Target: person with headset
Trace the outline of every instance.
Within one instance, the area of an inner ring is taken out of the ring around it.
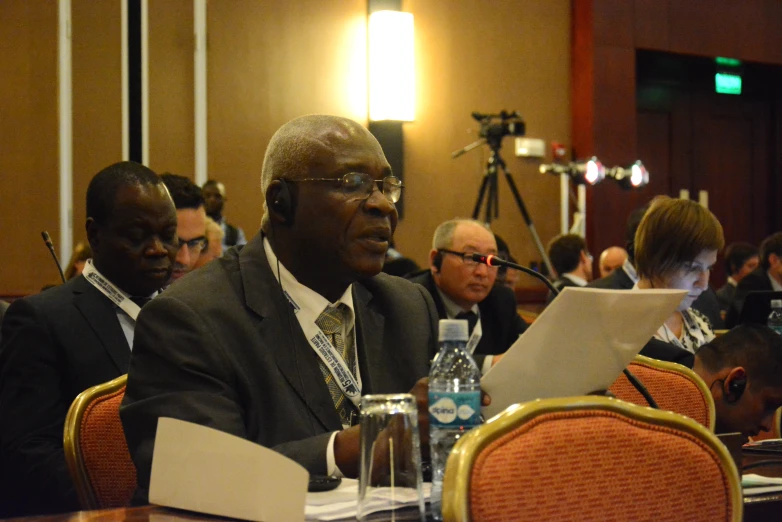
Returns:
[[[693,369],[704,381],[709,388],[715,402],[716,418],[715,433],[739,432],[746,436],[756,436],[760,430],[771,431],[775,410],[782,407],[782,336],[764,325],[746,324],[735,328],[700,347],[696,354]]]
[[[516,312],[516,302],[514,292],[507,287],[494,285],[498,269],[472,260],[471,253],[497,255],[497,244],[494,234],[481,222],[469,219],[452,219],[439,225],[434,233],[429,269],[410,276],[410,280],[423,286],[432,296],[440,319],[464,318],[468,321],[470,333],[469,347],[485,372],[494,361],[494,355],[504,353],[526,329],[527,325]]]
[[[139,476],[135,501],[147,500],[157,419],[162,415],[210,426],[275,450],[302,464],[313,475],[357,476],[360,435],[357,407],[363,394],[412,392],[418,400],[422,449],[428,446],[428,414],[426,377],[437,346],[438,321],[433,302],[424,289],[405,280],[380,273],[397,221],[396,206],[403,187],[392,171],[377,140],[360,124],[341,117],[316,115],[297,118],[280,127],[268,143],[261,174],[264,205],[261,233],[168,289],[140,316],[121,414],[128,446]]]

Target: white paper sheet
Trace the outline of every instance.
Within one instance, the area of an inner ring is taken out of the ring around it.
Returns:
[[[687,292],[683,290],[615,290],[566,287],[509,349],[501,360],[485,374],[481,382],[481,388],[490,395],[493,403],[482,410],[487,419],[501,412],[510,405],[536,399],[584,395],[594,391],[608,389],[616,379],[676,308]]]
[[[305,468],[283,455],[244,439],[207,427],[171,418],[159,418],[152,465],[149,500],[154,504],[227,517],[266,522],[304,521],[305,505],[309,476]]]
[[[343,479],[339,487],[332,491],[308,493],[306,500],[306,521],[330,521],[355,520],[357,513],[358,481],[354,479]],[[410,507],[409,513],[404,513],[396,517],[396,520],[420,520],[417,515],[417,492],[407,489],[399,489],[392,497],[390,488],[379,488],[382,489],[369,506],[368,513],[376,513],[389,510],[393,507]],[[430,499],[431,483],[423,483],[424,500]]]

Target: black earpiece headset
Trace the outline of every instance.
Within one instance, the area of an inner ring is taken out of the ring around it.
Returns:
[[[443,260],[443,253],[438,250],[435,254],[432,260],[432,264],[436,269],[438,273],[441,269],[442,264]]]
[[[735,402],[739,400],[743,394],[746,388],[746,380],[745,376],[740,378],[737,378],[730,382],[728,386],[728,394],[730,398],[730,402]]]
[[[292,197],[289,186],[285,179],[279,179],[280,187],[272,203],[274,210],[283,216],[286,224],[290,225],[293,221],[294,213]]]

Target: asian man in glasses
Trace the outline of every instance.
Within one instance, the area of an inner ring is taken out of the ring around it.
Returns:
[[[186,177],[169,173],[165,173],[160,176],[169,191],[176,207],[177,221],[177,231],[179,247],[170,283],[176,281],[194,268],[202,251],[206,249],[208,243],[205,235],[206,227],[206,215],[205,204],[201,189]]]
[[[424,272],[412,275],[409,280],[422,285],[431,294],[441,319],[450,318],[467,319],[470,331],[469,348],[479,355],[492,355],[504,353],[528,327],[516,312],[516,300],[512,290],[503,286],[493,286],[498,269],[472,261],[471,253],[497,254],[497,245],[494,234],[481,222],[467,219],[453,219],[440,224],[434,233],[433,244],[430,254],[430,268]],[[486,369],[491,366],[492,357],[477,357],[478,363]]]

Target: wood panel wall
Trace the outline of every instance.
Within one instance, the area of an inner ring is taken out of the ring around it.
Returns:
[[[571,96],[573,107],[573,146],[579,158],[596,154],[608,165],[628,163],[637,159],[637,134],[639,130],[636,113],[635,55],[637,48],[709,57],[724,56],[748,61],[782,65],[782,2],[775,0],[714,0],[707,2],[696,0],[573,0],[573,89]],[[621,198],[640,198],[637,194],[624,193],[616,187],[604,185],[588,189],[590,218],[587,229],[587,238],[591,248],[597,253],[609,245],[624,243],[624,217],[618,215],[616,201]],[[782,165],[782,161],[777,156],[777,165]],[[782,217],[776,220],[782,227]]]

